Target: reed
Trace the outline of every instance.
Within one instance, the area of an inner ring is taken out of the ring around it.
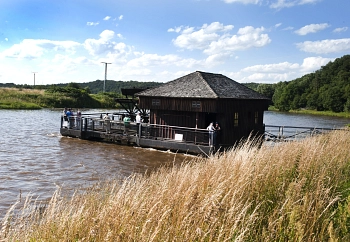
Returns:
[[[99,183],[86,191],[78,191],[69,198],[63,197],[58,189],[50,201],[42,210],[39,205],[26,201],[19,211],[13,206],[2,221],[1,233],[3,241],[349,241],[350,237],[349,223],[350,219],[350,134],[346,131],[334,131],[329,134],[316,136],[302,141],[286,143],[258,148],[253,141],[243,142],[236,148],[222,154],[216,154],[207,159],[197,158],[180,166],[169,168],[162,168],[155,172],[145,175],[134,175],[122,181],[114,180]]]

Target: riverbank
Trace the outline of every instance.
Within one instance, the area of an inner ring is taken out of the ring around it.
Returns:
[[[305,109],[301,110],[291,110],[288,112],[293,113],[305,114],[314,115],[328,116],[337,117],[346,118],[350,118],[350,112],[338,112],[338,113],[330,111],[324,111],[310,110]],[[269,111],[274,111],[278,112],[280,111],[273,106],[270,106],[269,109]]]
[[[134,175],[122,181],[116,180],[100,183],[85,192],[76,192],[72,198],[63,198],[58,190],[46,206],[32,205],[26,202],[20,212],[15,215],[11,209],[2,222],[1,235],[4,241],[126,241],[254,241],[322,241],[332,240],[345,241],[350,237],[350,232],[347,227],[350,216],[350,167],[349,163],[350,133],[343,131],[335,131],[329,134],[317,136],[298,142],[282,143],[277,146],[256,148],[254,143],[245,143],[236,149],[219,156],[213,156],[207,159],[196,158],[190,162],[171,168],[164,168],[147,175]]]
[[[0,109],[32,110],[46,108],[61,108],[65,107],[78,108],[120,108],[113,98],[120,97],[116,94],[107,93],[93,94],[89,94],[80,89],[70,88],[64,89],[60,92],[50,90],[15,88],[0,88]]]

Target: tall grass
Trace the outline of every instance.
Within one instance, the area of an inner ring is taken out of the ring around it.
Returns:
[[[134,175],[122,181],[112,181],[101,183],[84,192],[76,192],[72,198],[64,198],[58,190],[43,210],[37,205],[26,202],[20,212],[13,207],[2,221],[2,240],[7,241],[349,241],[350,237],[350,134],[346,131],[335,131],[327,135],[322,135],[298,142],[283,143],[270,147],[264,146],[258,149],[252,141],[243,143],[235,149],[219,155],[215,155],[207,159],[197,158],[178,167],[164,168],[147,175]]]
[[[23,89],[9,88],[0,88],[0,108],[3,109],[40,109],[41,107],[36,103],[36,99],[41,96],[43,95],[44,91],[42,90]]]

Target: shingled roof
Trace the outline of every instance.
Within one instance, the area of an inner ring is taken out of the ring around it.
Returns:
[[[213,99],[222,98],[245,99],[268,99],[259,93],[223,75],[198,71],[196,71],[187,75],[166,83],[160,86],[137,93],[136,96],[166,97],[181,98],[208,98]]]

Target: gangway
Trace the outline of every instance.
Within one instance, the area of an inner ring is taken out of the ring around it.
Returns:
[[[327,128],[313,127],[303,127],[289,126],[269,125],[265,125],[265,140],[270,141],[278,142],[283,141],[292,141],[302,139],[311,136],[319,134],[323,134],[334,130],[338,130],[349,131],[348,129]]]

